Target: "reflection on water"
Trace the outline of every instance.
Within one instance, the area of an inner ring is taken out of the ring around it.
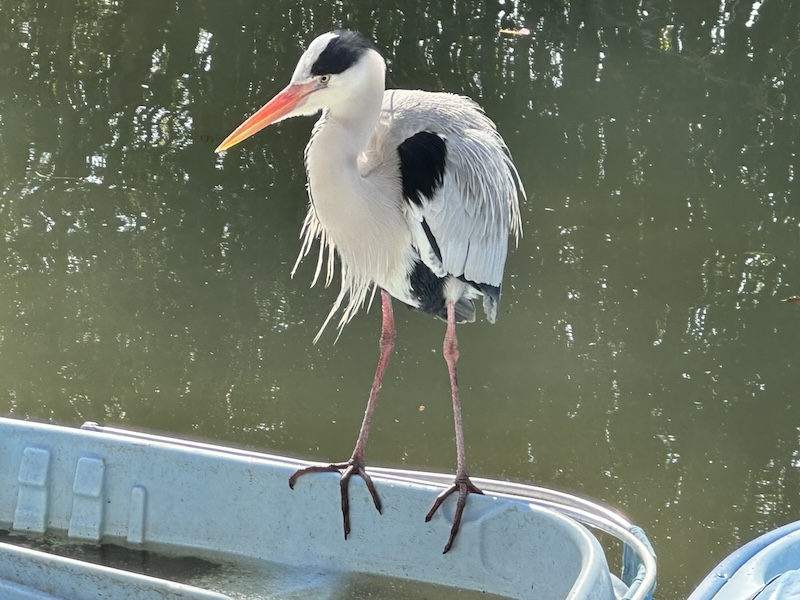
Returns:
[[[197,3],[0,0],[0,224],[3,242],[0,281],[0,413],[68,423],[94,420],[200,436],[321,459],[341,459],[351,450],[377,353],[377,311],[356,318],[336,345],[329,334],[316,347],[310,343],[333,298],[332,290],[308,289],[314,264],[289,279],[306,200],[301,156],[311,125],[300,120],[279,125],[220,158],[212,150],[232,127],[285,84],[307,39],[340,24],[366,32],[387,55],[394,85],[469,93],[495,118],[514,155],[531,198],[523,208],[526,236],[510,258],[499,324],[477,324],[461,330],[466,441],[474,474],[543,483],[586,493],[618,506],[649,531],[660,556],[660,598],[681,598],[731,548],[796,517],[800,456],[800,417],[795,406],[800,307],[779,300],[799,293],[800,212],[797,180],[800,17],[791,2],[728,1],[605,3],[555,2],[359,3]],[[440,352],[442,328],[422,315],[399,310],[398,355],[388,374],[368,453],[372,462],[449,471],[453,466],[448,384]],[[524,26],[530,36],[500,35],[497,30]]]

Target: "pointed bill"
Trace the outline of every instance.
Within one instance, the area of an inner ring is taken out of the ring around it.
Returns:
[[[288,116],[297,108],[303,104],[306,97],[316,89],[316,81],[302,84],[291,84],[279,93],[232,132],[214,151],[218,153],[226,150],[237,144],[266,127]]]

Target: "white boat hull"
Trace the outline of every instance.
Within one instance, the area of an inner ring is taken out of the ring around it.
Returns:
[[[0,418],[0,528],[31,534],[61,532],[70,539],[90,542],[121,541],[135,548],[166,547],[209,555],[232,556],[330,572],[366,573],[492,593],[510,598],[616,600],[627,588],[609,572],[603,549],[586,527],[554,510],[497,495],[470,495],[455,547],[447,554],[441,554],[451,523],[454,501],[447,501],[429,524],[422,520],[440,487],[372,471],[385,509],[379,515],[359,478],[350,483],[351,534],[346,541],[343,536],[339,498],[339,478],[335,473],[303,477],[292,491],[286,482],[294,470],[309,463],[286,458],[87,425],[81,430]],[[0,583],[37,588],[38,583],[18,565],[35,562],[33,553],[24,558],[0,546]],[[81,572],[80,566],[46,556],[40,572]],[[131,580],[115,581],[104,598],[150,598],[131,593]],[[225,597],[185,586],[174,597],[219,598]],[[64,597],[73,600],[98,597],[94,589]],[[136,580],[142,590],[174,583]]]

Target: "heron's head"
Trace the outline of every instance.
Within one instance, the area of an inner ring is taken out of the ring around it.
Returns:
[[[385,62],[369,40],[359,33],[346,30],[340,30],[323,34],[313,40],[298,62],[288,86],[237,128],[216,148],[216,153],[226,150],[271,124],[296,116],[311,115],[325,109],[335,110],[339,107],[351,106],[361,98],[374,96],[379,89],[378,102],[382,96],[385,76]]]

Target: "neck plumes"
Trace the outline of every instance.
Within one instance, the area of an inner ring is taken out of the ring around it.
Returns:
[[[323,248],[336,251],[342,266],[342,289],[334,310],[346,299],[347,304],[340,326],[350,319],[366,297],[373,284],[390,290],[393,281],[400,280],[408,267],[406,257],[410,244],[410,235],[398,201],[400,193],[398,171],[381,167],[368,173],[360,169],[380,116],[384,90],[384,61],[376,52],[369,52],[338,82],[339,86],[317,124],[306,151],[306,158],[311,206],[304,230],[304,243],[301,256],[308,252],[312,238],[319,237]],[[328,279],[332,273],[329,261]]]
[[[377,53],[370,51],[340,78],[330,90],[330,100],[315,128],[306,151],[306,160],[311,198],[326,229],[336,228],[335,215],[330,214],[334,208],[339,211],[355,208],[356,203],[367,201],[369,195],[363,186],[369,186],[359,174],[358,165],[359,157],[366,149],[375,129],[381,110],[383,99],[385,72],[383,60]]]

